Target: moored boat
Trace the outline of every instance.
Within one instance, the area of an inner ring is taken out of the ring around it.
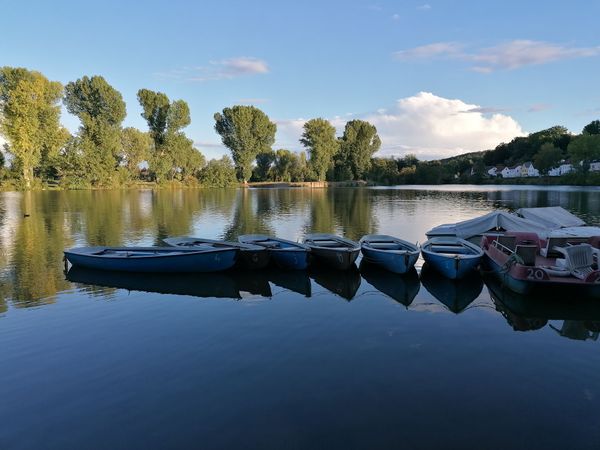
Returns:
[[[419,247],[416,245],[395,237],[387,235],[367,235],[360,239],[361,250],[364,260],[372,264],[378,265],[389,271],[400,274],[406,273],[413,268],[419,256]]]
[[[269,252],[274,262],[280,267],[284,269],[303,270],[307,268],[309,264],[309,258],[310,248],[303,244],[275,237],[264,235],[243,235],[238,237],[239,242],[246,244],[251,244],[260,246],[266,248]]]
[[[546,240],[541,239],[534,233],[515,233],[501,235],[489,234],[482,237],[482,247],[486,257],[486,262],[491,270],[507,288],[522,294],[541,289],[552,289],[553,294],[558,293],[557,289],[567,289],[570,294],[578,293],[591,297],[600,297],[600,270],[598,270],[598,250],[588,243],[582,243],[578,239],[572,245],[567,238],[559,238],[551,237]],[[597,242],[597,237],[591,237],[590,241]]]
[[[65,257],[72,265],[101,270],[108,270],[132,272],[172,272],[213,272],[230,269],[235,263],[238,251],[236,248],[207,245],[203,248],[196,248],[190,249],[167,247],[83,247],[69,249],[64,251]]]
[[[230,247],[237,248],[239,252],[238,257],[235,265],[245,269],[261,269],[266,267],[270,261],[270,254],[266,248],[261,246],[236,242],[215,240],[195,237],[187,237],[176,237],[163,239],[163,242],[173,247],[184,248],[202,248],[207,245]]]
[[[306,235],[303,243],[310,248],[312,257],[318,262],[331,268],[339,270],[347,270],[353,266],[360,252],[360,245],[356,242],[333,234],[319,233]]]
[[[458,279],[462,278],[478,267],[484,252],[478,246],[460,238],[452,237],[440,237],[430,239],[421,245],[421,252],[425,261],[434,269],[446,277],[452,279]]]

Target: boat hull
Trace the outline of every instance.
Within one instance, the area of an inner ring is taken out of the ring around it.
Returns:
[[[432,268],[449,279],[459,279],[463,278],[479,267],[483,254],[483,250],[477,246],[465,240],[457,238],[433,238],[422,244],[421,251],[424,261]]]
[[[355,262],[360,252],[360,248],[354,249],[353,250],[336,248],[334,249],[327,249],[311,247],[311,254],[317,263],[321,264],[336,270],[347,270],[354,266],[355,268]]]
[[[278,267],[288,270],[304,270],[308,268],[309,264],[309,252],[302,249],[286,248],[288,249],[275,249],[269,250],[272,259]]]
[[[255,245],[226,241],[192,237],[175,237],[163,239],[163,242],[173,247],[190,249],[197,248],[201,249],[208,245],[222,245],[237,248],[239,251],[235,266],[242,269],[256,270],[266,268],[270,261],[270,254],[266,248]]]
[[[237,249],[217,249],[210,251],[183,251],[179,249],[174,252],[163,251],[159,249],[156,254],[151,254],[153,250],[146,248],[121,248],[94,247],[81,249],[72,249],[64,252],[66,259],[75,266],[85,267],[91,269],[133,272],[172,273],[215,272],[229,269],[235,264],[238,253]],[[147,253],[144,255],[135,255],[127,257],[97,254],[106,249],[115,251],[126,252]]]
[[[302,244],[284,239],[276,238],[264,235],[243,235],[238,237],[239,242],[243,244],[250,244],[266,248],[273,262],[280,268],[288,270],[304,270],[308,268],[309,264],[309,256],[310,248]]]
[[[367,263],[378,265],[391,272],[398,274],[405,274],[415,267],[414,266],[419,256],[419,251],[398,253],[371,249],[363,247],[362,250],[363,256]]]

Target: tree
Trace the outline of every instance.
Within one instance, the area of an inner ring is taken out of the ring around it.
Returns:
[[[329,121],[321,118],[316,118],[308,121],[304,124],[302,137],[300,141],[310,154],[309,166],[317,176],[318,181],[323,181],[328,170],[332,167],[334,155],[338,152],[340,145],[335,135],[336,131]]]
[[[131,176],[138,178],[141,163],[147,160],[151,151],[152,141],[148,133],[145,133],[133,127],[127,127],[121,131],[121,150],[119,154],[119,163],[126,167]]]
[[[254,178],[258,181],[266,181],[269,179],[271,168],[276,159],[276,153],[269,149],[260,153],[256,157],[256,167],[254,171]]]
[[[589,166],[589,162],[600,159],[600,135],[594,134],[585,134],[577,137],[572,140],[568,147],[568,151],[574,163],[584,162],[584,170]]]
[[[229,187],[236,184],[236,171],[231,160],[228,156],[224,156],[220,159],[211,159],[208,163],[200,172],[199,179],[202,184],[208,187]]]
[[[115,89],[101,76],[84,77],[76,81],[68,83],[65,88],[64,102],[68,111],[78,117],[82,123],[79,132],[81,151],[81,155],[88,179],[94,185],[107,185],[112,183],[118,163],[118,158],[121,151],[121,124],[126,115],[125,103],[120,93]]]
[[[600,120],[594,120],[585,126],[582,131],[582,134],[591,135],[596,135],[600,134]]]
[[[230,108],[223,109],[222,113],[214,113],[215,129],[220,136],[224,145],[231,150],[232,155],[240,181],[246,182],[250,178],[252,171],[252,164],[258,154],[269,150],[274,142],[276,130],[276,124],[270,121],[267,115],[259,109],[253,106],[241,106],[237,105]]]
[[[156,182],[162,182],[165,178],[172,179],[178,176],[182,178],[191,172],[199,170],[204,164],[204,158],[193,146],[193,142],[187,138],[182,130],[190,124],[191,120],[189,107],[185,101],[181,100],[170,101],[164,93],[156,92],[146,89],[140,89],[137,94],[138,100],[143,109],[142,116],[148,124],[150,135],[154,142],[153,150],[148,161],[150,169]]]
[[[346,124],[343,136],[340,140],[340,148],[336,162],[336,167],[338,174],[342,177],[348,177],[358,179],[362,178],[369,169],[371,164],[371,159],[374,153],[378,151],[381,145],[381,141],[377,133],[376,127],[368,122],[360,120],[352,120]]]
[[[2,67],[0,71],[0,129],[7,140],[6,150],[14,156],[13,167],[19,168],[26,188],[30,188],[34,177],[34,170],[46,161],[57,155],[60,149],[68,139],[69,133],[59,124],[60,114],[59,102],[62,96],[62,84],[50,81],[40,73],[22,68]]]
[[[303,169],[301,159],[299,155],[289,150],[284,149],[280,149],[275,152],[276,158],[273,169],[275,175],[276,181],[298,181],[303,175]]]
[[[562,159],[562,153],[561,149],[556,147],[552,143],[544,143],[534,157],[534,165],[543,175],[547,175],[549,170],[557,166]]]

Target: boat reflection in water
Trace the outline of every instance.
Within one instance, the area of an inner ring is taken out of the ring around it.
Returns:
[[[391,298],[407,307],[411,304],[418,293],[420,289],[420,283],[417,271],[413,268],[405,274],[395,274],[375,265],[362,260],[360,266],[360,272],[365,281],[379,291]]]
[[[312,293],[310,279],[307,270],[287,270],[274,267],[271,267],[261,272],[261,276],[264,276],[272,283],[287,290],[292,291],[307,297],[311,297]],[[254,276],[256,274],[253,273],[250,275]]]
[[[431,267],[427,263],[423,265],[421,272],[421,281],[426,290],[453,313],[457,314],[465,310],[481,293],[483,289],[483,281],[479,273],[473,271],[460,279],[450,279],[442,275]]]
[[[557,332],[560,336],[576,340],[598,340],[600,329],[600,304],[599,300],[559,296],[552,296],[551,291],[543,295],[528,295],[518,294],[505,287],[494,277],[486,276],[485,283],[489,291],[490,296],[497,310],[503,315],[510,326],[516,331],[529,331],[541,329],[548,324],[550,328]],[[558,327],[547,323],[552,320],[558,320],[563,321],[562,327]]]
[[[352,264],[347,270],[339,270],[318,266],[318,269],[310,271],[310,277],[318,284],[333,293],[349,301],[353,299],[359,289],[361,282],[361,276],[356,264]]]
[[[162,274],[130,273],[96,270],[73,266],[66,274],[66,279],[75,283],[134,291],[149,292],[164,294],[184,295],[205,298],[222,298],[239,299],[243,298],[242,293],[266,297],[271,297],[271,290],[267,279],[256,277],[250,281],[239,273],[231,272],[183,274]]]

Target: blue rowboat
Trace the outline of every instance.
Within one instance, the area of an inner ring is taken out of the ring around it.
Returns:
[[[193,237],[174,237],[172,238],[167,238],[163,240],[167,245],[180,248],[202,248],[207,245],[231,247],[239,249],[238,257],[236,262],[236,266],[246,269],[262,269],[266,267],[270,261],[270,254],[266,248],[261,246],[250,244],[245,244],[238,242],[224,241],[201,238]]]
[[[483,250],[478,246],[460,238],[452,237],[438,237],[429,240],[422,244],[421,249],[422,255],[425,261],[434,269],[446,277],[452,279],[458,279],[462,278],[478,267],[483,255]]]
[[[206,247],[189,249],[166,247],[83,247],[75,248],[64,251],[65,257],[73,265],[94,269],[133,272],[173,273],[178,272],[214,272],[229,269],[235,264],[238,249],[230,247],[218,247],[206,245]]]
[[[364,259],[369,263],[378,265],[393,273],[404,274],[411,270],[414,266],[419,256],[419,247],[416,245],[395,237],[387,235],[367,235],[360,239],[361,249]]]
[[[246,244],[253,244],[267,248],[274,262],[280,267],[284,269],[303,270],[307,268],[309,263],[309,254],[310,250],[308,246],[295,242],[265,235],[243,235],[238,237],[239,242]]]
[[[357,268],[354,264],[360,252],[360,245],[356,242],[333,234],[318,233],[306,235],[303,243],[309,247],[312,255],[316,261],[330,268],[338,270],[347,270],[352,267]]]

